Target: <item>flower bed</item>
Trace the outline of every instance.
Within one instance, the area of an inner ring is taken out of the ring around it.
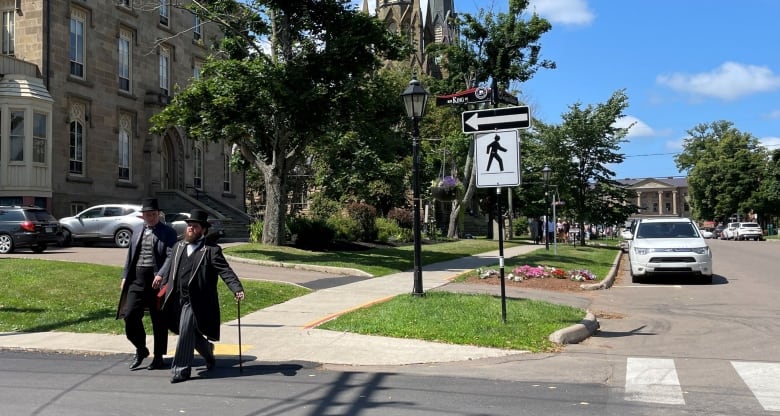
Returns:
[[[504,277],[508,280],[521,281],[531,279],[542,279],[546,278],[563,279],[567,279],[575,281],[588,281],[597,280],[597,277],[591,271],[584,269],[578,269],[567,271],[563,269],[547,266],[536,266],[525,265],[516,267]],[[493,277],[499,277],[499,273],[493,269],[485,270],[479,269],[478,272],[481,279]]]

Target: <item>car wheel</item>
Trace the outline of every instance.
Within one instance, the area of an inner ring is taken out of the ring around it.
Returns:
[[[47,244],[45,243],[40,243],[36,245],[31,247],[31,250],[35,253],[39,253],[43,252],[47,248]]]
[[[72,243],[72,237],[70,231],[66,229],[63,229],[60,235],[59,237],[58,235],[57,242],[58,246],[63,247],[69,247]]]
[[[713,275],[702,275],[700,278],[700,282],[703,284],[712,284],[713,279],[712,276]]]
[[[14,252],[14,244],[13,240],[11,236],[7,234],[0,234],[0,254],[6,254]]]
[[[115,233],[114,238],[115,245],[120,248],[125,248],[129,247],[131,240],[132,235],[132,231],[125,229],[120,229]]]

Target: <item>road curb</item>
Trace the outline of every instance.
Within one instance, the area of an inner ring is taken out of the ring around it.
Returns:
[[[263,266],[276,267],[280,267],[321,272],[325,273],[350,276],[369,277],[374,277],[373,275],[358,269],[329,266],[313,265],[294,263],[289,263],[277,261],[248,259],[225,254],[225,258],[230,262],[237,262]]]
[[[589,337],[599,329],[599,324],[593,312],[587,311],[584,319],[579,323],[563,329],[556,331],[550,335],[548,339],[552,342],[563,345],[568,344],[576,344],[581,342]]]
[[[584,290],[594,290],[609,289],[613,285],[618,272],[623,253],[622,251],[617,254],[615,259],[611,268],[608,272],[604,279],[598,283],[592,284],[582,284],[580,287]]]

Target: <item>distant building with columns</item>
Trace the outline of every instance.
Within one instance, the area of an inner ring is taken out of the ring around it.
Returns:
[[[625,202],[634,202],[639,208],[638,212],[634,214],[631,218],[647,218],[661,216],[691,217],[691,210],[689,205],[687,177],[668,177],[663,178],[623,179],[617,181],[627,188],[635,192],[635,200]]]

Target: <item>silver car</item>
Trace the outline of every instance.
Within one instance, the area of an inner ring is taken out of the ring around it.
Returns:
[[[185,234],[187,225],[186,220],[190,218],[190,214],[186,212],[180,212],[167,215],[166,217],[166,221],[176,232],[179,240],[183,239]],[[215,218],[209,218],[208,221],[210,225],[207,238],[215,242],[224,237],[225,233],[223,225],[221,221]]]
[[[130,245],[133,227],[144,222],[141,216],[141,205],[131,204],[105,204],[88,208],[74,216],[61,218],[59,222],[62,230],[61,245],[67,246],[75,242],[82,242],[86,245],[90,245],[96,242],[112,241],[117,247],[126,248]]]

